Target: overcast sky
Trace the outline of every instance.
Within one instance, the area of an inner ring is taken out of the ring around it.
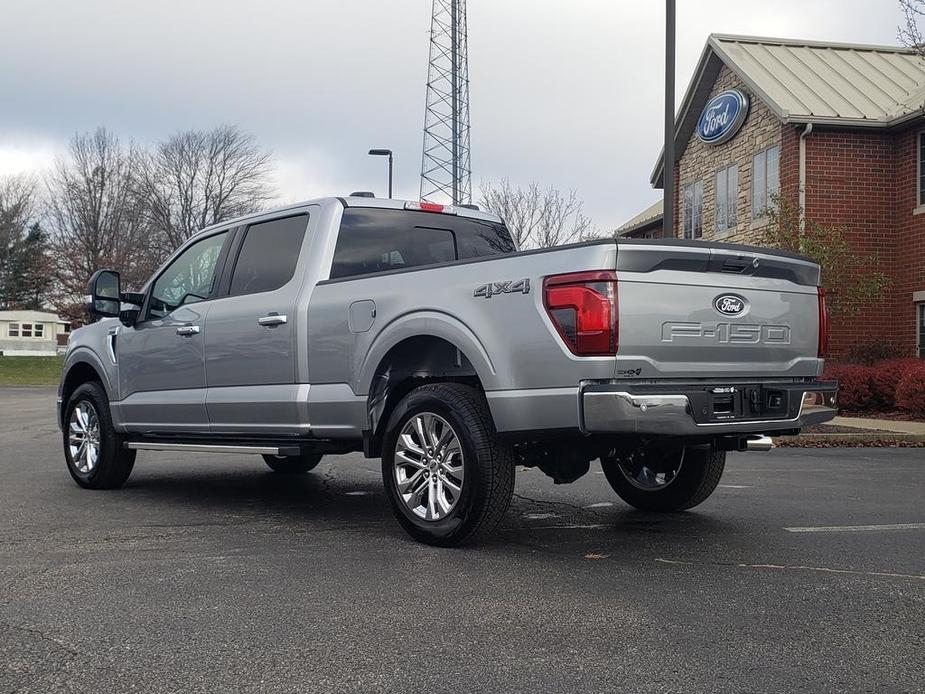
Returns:
[[[366,156],[369,147],[391,147],[396,155],[395,197],[418,198],[431,0],[1,0],[0,15],[0,174],[46,167],[72,134],[104,125],[124,138],[149,143],[178,130],[233,123],[254,134],[275,155],[282,200],[291,201],[361,189],[385,193],[385,161]],[[659,197],[647,182],[661,143],[664,2],[648,0],[468,0],[473,186],[507,176],[515,184],[539,183],[578,191],[586,210],[601,229],[613,229]],[[896,0],[678,0],[678,97],[680,102],[709,32],[895,45],[900,14]]]

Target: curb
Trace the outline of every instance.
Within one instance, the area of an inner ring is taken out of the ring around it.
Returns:
[[[774,445],[780,447],[916,447],[925,446],[925,434],[907,434],[891,432],[881,433],[856,433],[801,434],[796,436],[774,437]]]

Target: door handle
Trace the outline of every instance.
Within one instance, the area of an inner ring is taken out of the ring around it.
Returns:
[[[285,315],[271,314],[257,319],[257,322],[260,326],[271,327],[287,323],[287,316]]]
[[[200,332],[200,326],[190,325],[188,326],[181,326],[176,329],[176,334],[183,336],[189,336],[197,334]]]

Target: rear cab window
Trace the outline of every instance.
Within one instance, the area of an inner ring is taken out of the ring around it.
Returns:
[[[515,247],[508,231],[502,223],[459,216],[407,210],[364,208],[347,208],[343,214],[330,275],[331,279],[365,275],[515,252]]]

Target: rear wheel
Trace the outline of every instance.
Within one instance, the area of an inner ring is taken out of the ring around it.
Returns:
[[[69,398],[64,417],[63,443],[68,470],[77,484],[85,488],[96,489],[109,489],[121,487],[131,474],[135,461],[136,451],[123,448],[123,439],[113,428],[106,391],[99,382],[88,382],[78,387]]]
[[[601,458],[602,469],[610,485],[625,502],[640,510],[661,512],[678,511],[690,509],[706,500],[716,488],[724,469],[726,454],[709,446],[687,447],[668,445],[653,445],[638,449],[628,456]]]
[[[475,541],[488,535],[500,522],[512,499],[514,482],[514,460],[511,447],[498,440],[484,396],[473,388],[460,384],[446,383],[422,386],[412,391],[401,400],[390,417],[383,442],[382,469],[385,487],[396,518],[410,535],[421,542],[442,546],[455,546]]]
[[[298,456],[264,455],[262,456],[267,465],[276,473],[289,474],[297,474],[307,472],[315,468],[320,462],[323,456],[317,453],[304,453]]]

